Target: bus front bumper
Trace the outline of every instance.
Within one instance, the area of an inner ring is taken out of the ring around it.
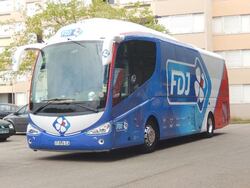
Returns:
[[[39,133],[41,134],[35,135],[27,134],[27,141],[30,148],[34,150],[41,150],[62,151],[87,151],[85,152],[94,151],[92,152],[108,151],[112,149],[112,132],[104,135],[87,135],[83,133],[75,134],[77,135],[63,136],[59,136],[51,135],[47,133],[43,132]]]

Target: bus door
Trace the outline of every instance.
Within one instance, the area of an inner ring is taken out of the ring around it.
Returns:
[[[113,95],[112,101],[113,105],[112,110],[112,118],[114,122],[115,130],[115,147],[119,147],[128,145],[141,143],[144,139],[143,124],[143,116],[142,112],[143,104],[147,99],[147,83],[146,81],[150,78],[154,71],[156,60],[156,45],[154,42],[138,40],[131,40],[129,41],[125,41],[120,44],[117,51],[117,55],[114,68],[113,79],[112,95]]]

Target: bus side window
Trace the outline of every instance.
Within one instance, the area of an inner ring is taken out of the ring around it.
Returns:
[[[127,54],[127,48],[126,44],[121,44],[118,49],[117,56],[115,64],[114,72],[113,89],[113,105],[117,104],[118,103],[123,99],[127,97],[129,94],[128,82],[129,66]]]
[[[156,59],[156,47],[155,43],[147,41],[132,41],[130,45],[130,47],[131,55],[129,67],[130,65],[130,90],[131,94],[133,92],[147,81],[152,75],[155,69]]]
[[[156,46],[154,42],[144,41],[135,40],[133,41],[129,41],[121,43],[117,50],[117,54],[114,71],[113,90],[113,105],[115,105],[127,97],[136,90],[149,79],[152,75],[154,71],[156,62]]]

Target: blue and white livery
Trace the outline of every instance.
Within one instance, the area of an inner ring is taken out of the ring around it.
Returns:
[[[75,151],[104,151],[136,145],[142,145],[142,149],[146,152],[150,152],[154,150],[158,141],[165,139],[203,132],[210,137],[215,129],[223,127],[229,123],[230,115],[227,73],[224,60],[218,55],[178,41],[167,35],[136,24],[118,20],[100,19],[89,19],[63,27],[46,43],[23,46],[16,51],[15,58],[15,69],[19,66],[22,50],[35,49],[39,51],[32,78],[30,101],[30,108],[29,123],[27,131],[27,139],[30,148],[34,150]]]

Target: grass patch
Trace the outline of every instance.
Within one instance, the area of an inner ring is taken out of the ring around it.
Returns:
[[[250,119],[245,119],[234,117],[230,119],[230,124],[245,124],[250,123]]]

